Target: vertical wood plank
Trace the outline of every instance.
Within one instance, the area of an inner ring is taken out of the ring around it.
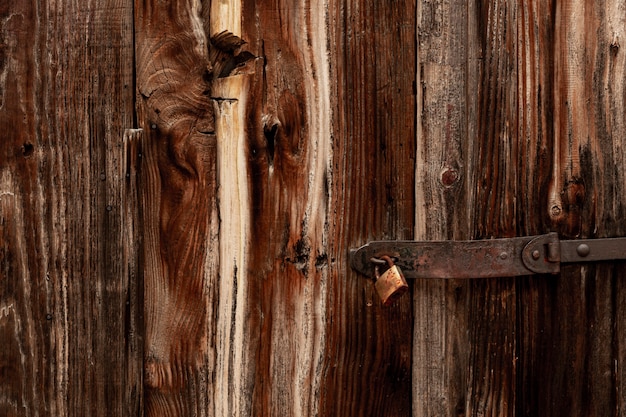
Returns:
[[[467,97],[469,67],[477,58],[467,46],[473,40],[467,38],[472,22],[471,5],[464,1],[419,1],[417,9],[417,108],[416,112],[417,140],[415,171],[416,183],[415,240],[469,239],[471,179],[473,161],[469,155],[472,108],[476,106],[471,97]],[[450,415],[465,415],[466,402],[469,402],[467,383],[469,377],[470,345],[467,332],[469,328],[468,306],[470,285],[466,282],[454,281],[416,280],[414,294],[415,323],[413,333],[413,365],[412,380],[414,416]]]
[[[217,157],[219,185],[218,197],[220,218],[219,237],[219,268],[220,284],[217,316],[215,382],[215,416],[240,416],[250,415],[253,384],[254,357],[250,355],[248,317],[250,313],[248,286],[249,275],[248,256],[253,243],[251,239],[249,173],[247,165],[246,144],[246,120],[247,94],[250,82],[248,75],[238,75],[215,80],[212,91],[216,120],[216,131],[218,142],[218,153]]]
[[[413,206],[414,93],[411,78],[404,75],[414,73],[413,52],[393,54],[395,42],[414,44],[414,5],[410,2],[394,8],[351,2],[325,5],[305,2],[265,2],[245,1],[243,7],[242,37],[249,42],[248,49],[259,58],[250,85],[247,108],[247,151],[250,186],[251,242],[247,268],[248,320],[251,386],[251,409],[253,415],[407,415],[410,411],[410,342],[411,310],[408,298],[390,310],[382,310],[369,282],[348,271],[347,250],[373,237],[384,238],[407,237],[412,234]],[[374,51],[382,51],[378,60]],[[337,26],[328,23],[334,18]]]
[[[477,42],[476,48],[481,59],[476,62],[478,76],[472,89],[477,89],[476,142],[472,155],[476,163],[473,176],[474,214],[473,220],[474,235],[482,238],[533,235],[549,231],[546,207],[549,180],[552,167],[549,160],[554,151],[551,112],[555,98],[551,93],[554,58],[553,23],[554,11],[549,2],[493,2],[481,3],[476,12]],[[477,358],[472,357],[472,378],[469,383],[472,401],[468,403],[468,414],[483,413],[488,415],[544,413],[546,409],[529,406],[532,396],[545,389],[534,376],[526,360],[541,354],[542,344],[546,342],[540,334],[528,335],[528,326],[541,326],[542,318],[533,319],[536,304],[530,300],[529,294],[544,296],[551,277],[523,278],[496,283],[473,283],[471,328],[476,328],[471,339],[474,352],[483,350],[484,354]],[[481,299],[487,299],[481,308]]]
[[[240,68],[236,67],[215,79],[212,86],[212,98],[214,107],[217,144],[217,156],[219,232],[219,295],[214,301],[214,319],[216,323],[215,339],[214,404],[212,416],[245,416],[251,414],[251,395],[253,387],[254,358],[250,353],[248,319],[249,314],[248,291],[248,254],[251,243],[249,172],[247,165],[247,105],[250,83],[248,74],[231,75],[232,71],[239,72]],[[216,44],[223,33],[228,33],[230,38],[241,37],[242,10],[240,1],[210,1],[210,16],[205,16],[205,24],[212,35],[211,41]],[[236,46],[233,51],[222,51],[221,57],[228,60],[241,51]]]
[[[516,196],[514,208],[517,233],[521,235],[534,235],[550,231],[548,199],[552,169],[551,156],[556,154],[554,144],[553,108],[559,99],[553,92],[556,49],[560,47],[555,40],[555,3],[538,1],[534,2],[517,2],[517,10],[514,19],[508,19],[506,31],[513,31],[516,56],[514,71],[517,80],[515,93],[511,93],[509,112],[517,113],[516,123],[506,122],[511,126],[515,126],[513,133],[515,146],[517,171],[514,192]],[[550,313],[545,309],[558,304],[554,277],[518,278],[516,287],[518,312],[516,335],[517,345],[515,361],[517,377],[516,415],[560,415],[560,410],[548,406],[549,399],[545,394],[554,380],[553,368],[543,361],[545,354],[555,346],[560,335],[549,332]],[[565,391],[560,391],[556,398],[567,395]],[[568,355],[569,351],[565,350],[558,355]]]
[[[319,414],[319,397],[326,344],[327,320],[327,280],[329,261],[327,240],[330,127],[327,86],[329,81],[326,57],[326,28],[323,3],[275,1],[266,2],[246,1],[241,4],[243,9],[242,36],[249,43],[248,50],[259,57],[251,81],[246,111],[248,121],[246,150],[249,178],[251,241],[249,254],[247,291],[249,304],[248,329],[250,359],[254,361],[251,370],[251,413],[258,416],[281,415],[306,416]]]
[[[470,47],[474,58],[467,65],[476,65],[474,83],[468,86],[469,97],[476,111],[473,122],[475,138],[467,137],[473,143],[468,154],[471,197],[468,203],[472,211],[470,218],[472,238],[510,237],[528,234],[519,229],[518,213],[517,202],[525,200],[520,193],[520,174],[525,166],[535,167],[525,159],[525,139],[515,130],[519,123],[517,90],[519,83],[517,69],[519,65],[516,20],[519,16],[517,2],[491,1],[477,4],[468,24],[478,28],[474,40],[477,44]],[[518,347],[516,336],[517,312],[516,279],[499,279],[477,280],[470,283],[468,318],[470,353],[466,415],[484,415],[489,416],[514,415],[517,403],[517,363]],[[526,198],[534,196],[526,194]]]
[[[357,247],[371,240],[412,238],[414,230],[415,186],[415,129],[414,116],[416,109],[415,81],[416,49],[416,1],[379,2],[359,1],[330,1],[328,18],[330,38],[332,133],[333,164],[330,194],[329,251],[330,269],[329,273],[327,357],[321,402],[321,415],[384,416],[406,416],[411,414],[411,354],[413,315],[410,296],[405,294],[393,307],[383,308],[371,281],[350,270],[346,255],[350,248]]]
[[[208,43],[201,18],[202,6],[200,2],[182,0],[173,2],[135,1],[135,33],[138,106],[138,123],[147,136],[143,147],[142,188],[142,220],[144,228],[143,268],[144,272],[144,312],[145,334],[144,349],[145,413],[149,416],[168,416],[207,415],[212,407],[214,388],[212,375],[215,357],[214,339],[216,320],[207,311],[215,306],[217,287],[217,267],[216,146],[213,105],[210,99],[211,66],[208,59]]]
[[[142,151],[144,133],[142,129],[125,129],[123,139],[123,157],[118,166],[119,177],[124,185],[122,192],[121,211],[121,223],[120,232],[123,239],[122,252],[122,277],[128,281],[128,291],[125,302],[125,306],[127,313],[125,323],[127,335],[127,357],[124,366],[126,373],[125,380],[130,382],[123,404],[122,415],[143,416],[143,334],[144,324],[142,319],[143,313],[143,273],[140,262],[141,249],[143,241],[142,212],[140,202],[140,190]]]
[[[33,367],[33,361],[29,361],[31,355],[35,357],[43,356],[34,337],[29,337],[35,324],[32,311],[26,304],[31,302],[32,292],[28,274],[28,258],[26,254],[25,224],[22,196],[15,192],[19,189],[7,170],[3,170],[0,192],[0,237],[2,244],[0,251],[1,279],[0,330],[3,342],[0,357],[2,369],[2,381],[0,395],[0,413],[9,416],[18,416],[24,411],[31,413],[41,406],[39,402],[44,400],[37,395],[41,382],[33,379],[36,371]]]
[[[545,107],[543,119],[552,120],[550,146],[551,169],[549,174],[541,173],[548,180],[547,197],[542,202],[544,224],[564,236],[588,238],[624,235],[624,153],[622,149],[625,137],[622,127],[624,123],[624,59],[619,40],[624,32],[625,11],[622,3],[587,1],[582,3],[563,2],[556,4],[552,10],[553,20],[539,20],[539,53],[553,62],[549,65],[539,66],[538,71],[545,74],[542,90],[552,92],[551,106]],[[566,267],[557,280],[533,280],[521,289],[520,300],[526,308],[521,318],[523,341],[529,345],[524,350],[519,364],[526,370],[519,389],[525,394],[520,406],[523,415],[537,415],[539,409],[547,415],[617,415],[624,410],[623,360],[624,316],[621,305],[624,295],[624,284],[618,277],[624,273],[623,263]],[[537,389],[537,381],[548,381],[544,389]],[[548,11],[552,6],[539,4]]]
[[[130,350],[137,338],[126,325],[137,319],[136,310],[126,304],[134,284],[124,272],[132,256],[123,255],[121,203],[124,186],[119,170],[123,157],[122,134],[133,122],[132,7],[114,1],[67,3],[17,1],[4,3],[0,8],[0,28],[2,40],[0,59],[0,123],[5,132],[0,158],[1,254],[0,259],[0,359],[0,414],[10,416],[56,415],[79,416],[123,415],[138,410],[139,390],[135,354]]]

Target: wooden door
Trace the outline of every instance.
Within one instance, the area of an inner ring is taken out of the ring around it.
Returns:
[[[442,3],[423,1],[418,8],[418,137],[416,239],[481,239],[539,234],[554,230],[567,239],[624,236],[624,110],[624,57],[621,49],[625,15],[621,2],[539,2],[503,1]],[[414,415],[622,415],[626,410],[623,378],[624,340],[624,262],[566,266],[559,275],[473,281],[417,282],[414,288]]]
[[[4,140],[0,160],[0,415],[293,416],[601,416],[626,414],[624,379],[626,304],[623,261],[566,266],[559,275],[471,280],[411,280],[409,293],[391,307],[382,308],[371,281],[349,269],[348,250],[372,240],[455,240],[537,235],[553,230],[570,239],[625,236],[626,171],[623,43],[626,11],[620,1],[319,0],[107,1],[70,3],[19,0],[0,6],[0,117]]]

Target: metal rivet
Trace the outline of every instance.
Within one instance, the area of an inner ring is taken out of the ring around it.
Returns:
[[[590,247],[586,244],[583,243],[583,244],[578,245],[577,249],[576,250],[578,255],[582,257],[585,257],[589,255],[590,251]]]
[[[540,257],[540,251],[538,250],[534,250],[532,253],[532,257],[534,260],[538,260]]]
[[[504,252],[503,251],[500,255],[500,259],[505,260],[508,258],[508,253]]]

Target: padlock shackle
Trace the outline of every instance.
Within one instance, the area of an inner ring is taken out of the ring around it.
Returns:
[[[370,258],[370,260],[372,264],[380,266],[381,265],[387,265],[387,261],[383,259],[375,257]]]
[[[374,257],[370,258],[370,260],[373,264],[378,265],[386,265],[391,268],[395,265],[395,264],[394,260],[389,256],[387,255],[383,255],[379,257]]]
[[[395,264],[393,260],[390,256],[386,255],[384,255],[380,257],[380,258],[385,261],[390,268],[394,266]]]

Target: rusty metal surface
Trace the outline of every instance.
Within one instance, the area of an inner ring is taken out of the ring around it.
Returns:
[[[351,252],[351,266],[356,270],[368,276],[372,276],[374,269],[370,258],[379,258],[385,255],[391,256],[402,270],[406,278],[479,278],[523,275],[533,273],[525,265],[520,255],[523,249],[532,238],[510,238],[479,241],[373,241]]]
[[[555,274],[559,272],[561,263],[626,259],[626,238],[569,240],[559,241],[557,233],[549,233],[544,235],[525,237],[471,241],[373,241],[359,248],[350,250],[350,262],[353,269],[367,276],[373,276],[374,266],[371,259],[389,255],[403,271],[405,278],[453,278],[457,279],[519,276],[537,274]]]
[[[561,258],[561,263],[582,262],[589,262],[615,260],[626,259],[626,238],[620,238],[593,239],[577,240],[566,240],[560,242]]]

